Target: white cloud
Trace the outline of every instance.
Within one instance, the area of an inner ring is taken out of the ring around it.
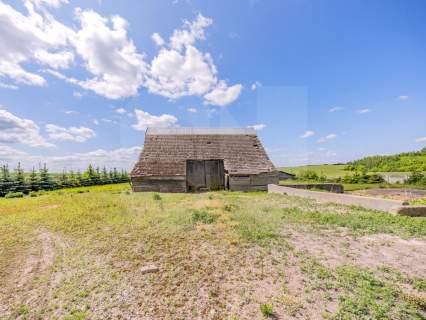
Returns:
[[[208,104],[221,106],[225,106],[231,103],[237,99],[242,89],[242,85],[238,84],[228,87],[225,81],[221,80],[218,84],[216,88],[215,88],[210,92],[204,96],[205,100],[205,104]]]
[[[14,85],[1,82],[0,83],[0,88],[13,90],[17,90],[18,88],[18,86]]]
[[[55,145],[47,142],[40,134],[40,130],[37,124],[33,121],[28,119],[24,119],[20,118],[5,110],[0,110],[0,143],[18,143],[28,145],[34,147],[51,147]]]
[[[45,127],[46,132],[47,132],[50,139],[61,141],[72,141],[82,143],[89,139],[96,137],[95,133],[92,129],[85,127],[73,127],[65,128],[52,124],[47,124]]]
[[[426,136],[424,137],[420,137],[416,139],[416,142],[426,142]]]
[[[28,0],[33,3],[38,7],[40,7],[43,5],[51,6],[57,8],[61,6],[63,4],[67,4],[70,2],[67,0]]]
[[[204,29],[212,24],[213,20],[209,18],[205,17],[200,14],[199,13],[197,17],[193,22],[185,21],[182,29],[174,30],[173,34],[170,38],[170,46],[174,49],[180,51],[184,47],[190,46],[194,44],[196,40],[205,40],[205,34]]]
[[[97,119],[93,119],[93,123],[96,125],[99,125],[99,120]]]
[[[126,111],[124,108],[120,107],[120,108],[115,109],[115,112],[119,114],[123,114],[127,112]]]
[[[149,127],[173,127],[177,125],[178,120],[175,116],[168,114],[163,114],[159,116],[152,115],[144,111],[139,109],[135,109],[135,114],[137,123],[132,126],[135,129],[139,131],[145,131]]]
[[[358,112],[356,113],[361,114],[370,113],[372,110],[368,108],[363,108],[356,111]]]
[[[263,85],[258,81],[257,81],[251,85],[251,90],[254,91]]]
[[[0,145],[0,164],[7,163],[7,162],[15,160],[27,155],[26,153],[18,150],[9,146],[4,145]]]
[[[138,53],[132,41],[127,36],[127,21],[118,16],[114,16],[108,19],[91,10],[86,10],[76,9],[76,15],[77,19],[80,23],[81,27],[71,38],[71,42],[80,56],[84,60],[86,68],[93,76],[91,79],[83,80],[79,80],[72,78],[66,78],[69,82],[77,84],[84,88],[111,99],[116,99],[129,96],[133,96],[137,94],[138,89],[142,84],[144,80],[144,72],[146,72],[146,66],[143,60],[143,55]]]
[[[141,147],[137,146],[126,148],[121,148],[110,150],[99,149],[82,153],[74,153],[66,155],[47,157],[49,156],[38,155],[34,155],[12,148],[8,146],[0,145],[0,163],[7,163],[13,168],[19,161],[26,170],[30,170],[33,166],[37,168],[38,164],[46,163],[50,172],[62,172],[64,169],[69,170],[86,170],[89,164],[102,168],[104,166],[108,168],[114,168],[131,170],[139,155],[142,149]]]
[[[185,96],[200,96],[208,92],[217,83],[216,74],[216,68],[213,64],[210,55],[201,53],[199,50],[192,46],[188,46],[183,52],[177,51],[173,49],[161,49],[159,53],[153,60],[151,64],[150,76],[145,83],[149,91],[169,98],[174,99]]]
[[[8,77],[15,82],[30,85],[43,86],[48,84],[42,74],[24,68],[25,63],[34,62],[49,67],[44,72],[72,84],[94,92],[109,99],[116,99],[137,95],[140,88],[144,87],[150,92],[172,99],[176,99],[185,96],[195,96],[204,97],[205,104],[226,105],[236,100],[242,88],[240,84],[228,86],[225,81],[217,78],[217,69],[209,53],[201,52],[195,45],[196,41],[205,39],[205,29],[213,23],[212,19],[199,15],[191,22],[185,21],[181,28],[175,30],[167,42],[156,32],[152,36],[153,40],[162,48],[148,65],[144,60],[144,55],[139,52],[127,34],[128,22],[120,16],[104,17],[90,9],[75,9],[75,16],[80,26],[70,28],[59,22],[50,14],[45,6],[57,7],[68,1],[60,0],[32,0],[25,2],[26,15],[5,4],[0,1],[0,76]],[[85,79],[75,78],[57,70],[70,68],[76,58],[83,60],[83,65],[90,75]],[[82,97],[78,93],[74,97]]]
[[[11,6],[0,2],[0,76],[8,77],[17,83],[31,85],[42,86],[46,84],[46,80],[40,75],[24,69],[23,64],[32,60],[40,64],[55,68],[68,67],[73,59],[73,54],[67,50],[68,40],[73,31],[56,20],[45,10],[38,10],[42,13],[37,12],[36,8],[43,2],[59,5],[60,1],[35,1],[36,7],[29,0],[24,3],[27,13],[25,15],[16,10]]]
[[[312,136],[316,133],[313,131],[310,130],[306,131],[302,136],[301,134],[300,138],[304,139]]]
[[[185,96],[204,96],[205,103],[223,106],[232,102],[239,97],[242,86],[239,84],[228,87],[225,81],[217,79],[217,69],[209,53],[203,53],[194,46],[196,40],[201,40],[205,39],[205,34],[204,29],[212,24],[212,20],[199,14],[193,22],[186,21],[181,29],[175,30],[169,40],[168,48],[163,47],[151,63],[148,77],[144,84],[150,92],[164,96],[171,99],[176,99]]]
[[[247,128],[251,128],[257,131],[259,131],[263,130],[266,126],[265,124],[253,124],[255,125],[251,125],[247,126]]]
[[[199,111],[195,108],[189,107],[191,108],[187,108],[187,111],[191,113],[196,113]]]
[[[332,107],[327,111],[331,113],[343,110],[343,108],[341,107]]]
[[[48,157],[41,158],[46,162],[51,171],[61,171],[65,168],[69,169],[73,168],[74,170],[78,169],[82,170],[86,169],[89,164],[100,167],[106,166],[107,168],[111,168],[115,167],[130,170],[136,161],[139,154],[142,149],[141,147],[135,146],[136,147],[113,149],[115,150],[109,150],[99,149],[84,153],[76,153],[62,156]]]
[[[74,90],[73,95],[75,98],[82,98],[83,96],[83,94],[81,92],[75,91]]]
[[[159,33],[153,33],[152,35],[152,39],[157,46],[163,46],[165,43],[164,39],[161,37]]]
[[[79,112],[72,110],[65,110],[64,113],[68,115],[76,114],[80,113]]]
[[[409,99],[409,96],[407,95],[400,95],[398,98],[398,100],[405,101]]]
[[[332,140],[338,137],[337,136],[337,135],[333,133],[332,133],[330,134],[329,134],[326,136],[320,138],[317,142],[319,143],[323,143],[327,141]]]

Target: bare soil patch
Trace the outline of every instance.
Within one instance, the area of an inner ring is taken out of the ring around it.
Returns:
[[[24,307],[29,309],[38,307],[48,301],[52,293],[52,286],[57,283],[57,279],[61,276],[59,272],[54,272],[55,259],[64,254],[65,242],[56,234],[46,230],[39,230],[38,234],[31,241],[31,246],[25,250],[21,251],[20,263],[15,266],[15,270],[9,274],[3,281],[3,285],[0,289],[0,300],[3,304],[0,308],[0,314],[15,314],[15,316],[19,316],[16,312],[17,308],[22,308]]]
[[[408,201],[421,198],[426,197],[426,190],[416,189],[368,189],[364,190],[360,190],[349,192],[353,194],[365,196],[377,197],[397,200]]]
[[[364,236],[355,238],[349,235],[345,235],[345,231],[341,230],[339,234],[334,231],[311,232],[292,229],[288,231],[291,235],[289,241],[297,249],[307,252],[328,267],[333,268],[341,265],[352,264],[364,268],[369,268],[374,270],[382,266],[388,266],[404,274],[422,278],[426,278],[426,240],[412,239],[406,240],[394,235],[380,234]]]

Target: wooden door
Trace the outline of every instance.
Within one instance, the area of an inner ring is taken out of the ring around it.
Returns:
[[[186,165],[186,171],[187,191],[192,192],[214,190],[224,189],[225,185],[224,171],[224,167],[223,160],[187,160]]]

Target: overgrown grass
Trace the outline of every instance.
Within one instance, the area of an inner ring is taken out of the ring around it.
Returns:
[[[314,210],[311,208],[307,209],[299,208],[287,208],[282,210],[282,218],[284,222],[309,224],[313,226],[344,227],[349,229],[355,234],[368,234],[381,233],[394,234],[405,237],[422,237],[426,236],[426,219],[421,218],[417,219],[410,217],[400,216],[396,216],[378,211],[368,210],[358,207],[347,208],[342,206],[342,212],[337,212],[330,208],[319,207]]]
[[[32,319],[41,314],[46,318],[54,318],[56,314],[62,314],[61,318],[76,319],[103,318],[98,314],[94,314],[100,300],[105,299],[108,307],[108,292],[114,292],[122,283],[124,277],[133,272],[138,277],[140,267],[149,263],[161,264],[162,269],[159,274],[131,281],[132,287],[122,290],[141,290],[151,284],[167,301],[167,308],[187,303],[184,297],[181,301],[173,294],[180,286],[198,293],[199,283],[211,284],[209,295],[214,308],[226,310],[226,301],[221,301],[216,285],[228,276],[225,272],[219,276],[215,275],[215,258],[210,256],[210,250],[226,256],[225,262],[244,250],[262,250],[261,261],[267,258],[266,252],[272,248],[289,249],[283,229],[291,225],[310,226],[314,229],[343,227],[355,234],[387,233],[408,237],[426,237],[426,219],[396,216],[355,207],[347,207],[328,204],[317,204],[311,200],[264,193],[219,192],[200,194],[131,193],[127,184],[61,190],[19,199],[0,199],[0,278],[5,279],[12,276],[15,268],[25,262],[24,257],[34,245],[40,243],[39,234],[44,232],[56,236],[66,243],[61,250],[67,250],[67,254],[56,261],[52,268],[56,270],[68,269],[71,274],[54,292],[54,296],[47,302],[48,308],[42,305],[30,306],[20,303],[14,306],[14,312]],[[319,289],[328,291],[339,290],[340,297],[338,315],[343,319],[373,319],[398,314],[415,319],[419,304],[402,295],[392,284],[398,282],[410,285],[421,292],[425,288],[424,279],[390,278],[386,281],[374,278],[369,272],[348,268],[329,270],[310,257],[300,256],[302,272],[312,275]],[[198,261],[198,255],[210,258]],[[43,284],[41,277],[34,288]],[[259,314],[259,301],[255,309]],[[189,264],[194,260],[196,265]]]

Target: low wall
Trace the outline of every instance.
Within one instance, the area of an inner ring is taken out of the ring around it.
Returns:
[[[403,201],[367,197],[354,195],[330,193],[304,190],[270,184],[268,186],[268,192],[310,198],[322,203],[331,202],[339,204],[360,206],[365,208],[378,210],[388,212],[395,214],[413,216],[426,216],[426,206],[405,206]]]
[[[131,177],[132,189],[135,192],[186,192],[186,180],[182,177],[167,177],[163,178],[151,177]]]
[[[317,189],[324,190],[329,192],[338,193],[344,193],[344,186],[340,184],[327,183],[324,183],[320,184],[286,184],[282,186],[289,187],[299,189],[304,189],[308,190],[313,189]]]

